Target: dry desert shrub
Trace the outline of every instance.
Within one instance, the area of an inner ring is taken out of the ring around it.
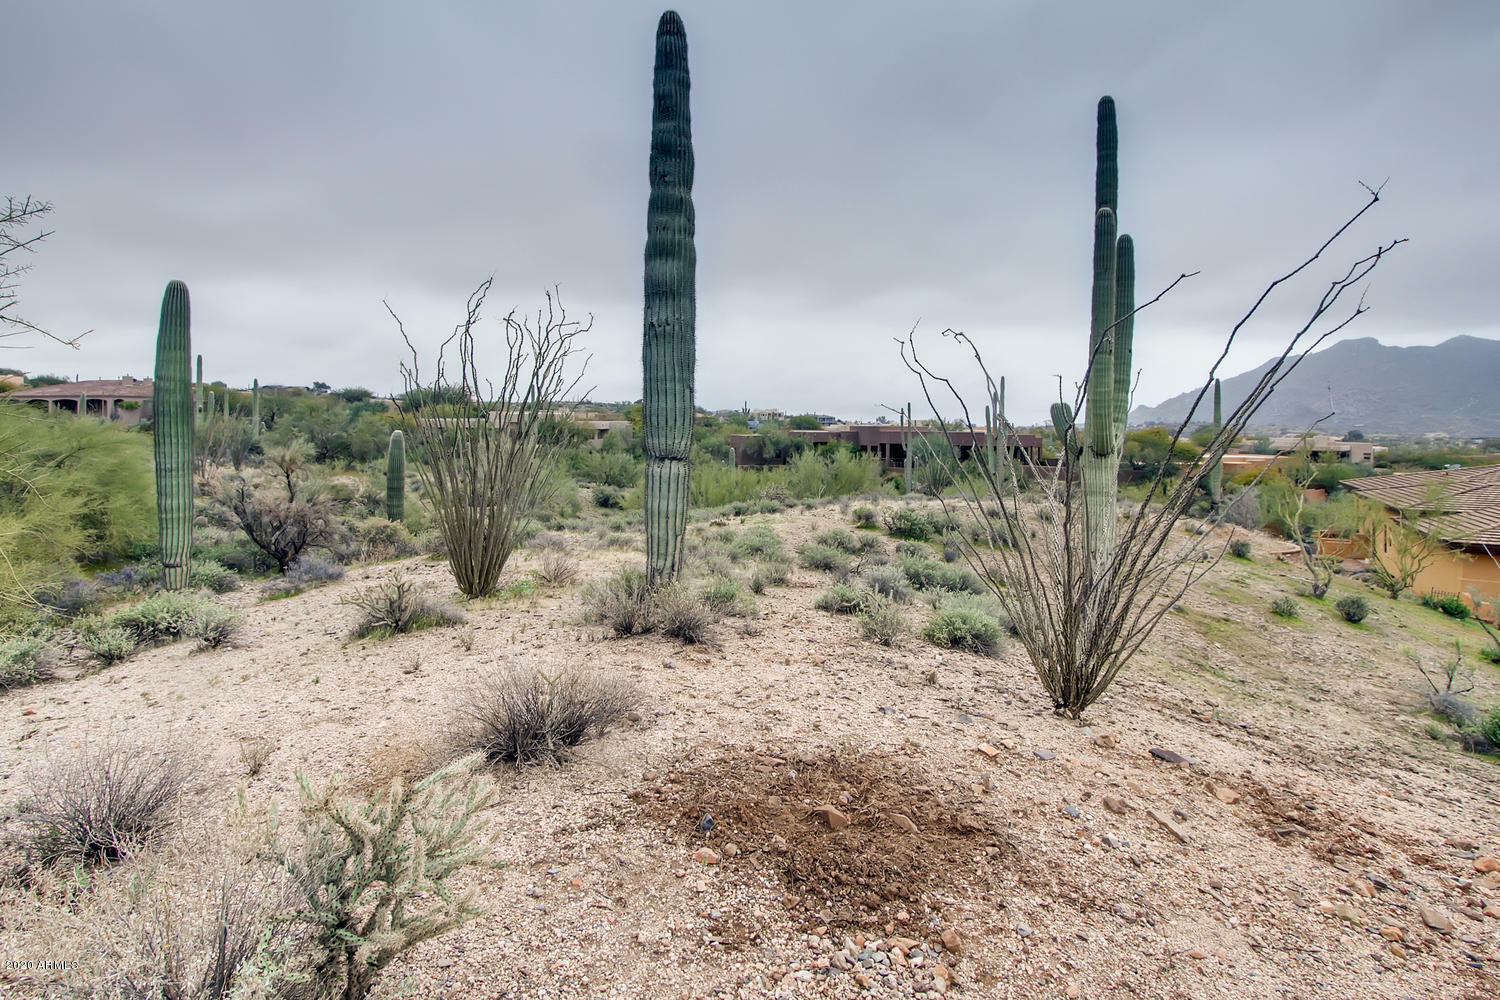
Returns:
[[[632,569],[623,569],[612,577],[591,585],[584,595],[585,618],[592,623],[605,625],[617,638],[652,632],[653,620],[650,590],[644,572]]]
[[[565,587],[575,582],[579,574],[578,561],[565,552],[554,548],[546,551],[540,559],[535,575],[539,582],[548,587]]]
[[[434,627],[460,624],[466,619],[459,609],[430,595],[424,588],[399,572],[376,587],[361,589],[339,602],[355,607],[361,614],[352,634],[357,638],[372,636],[382,637]]]
[[[187,758],[178,748],[162,744],[141,744],[110,736],[70,756],[49,762],[29,778],[29,795],[15,807],[20,831],[16,839],[30,863],[49,864],[56,861],[75,861],[87,864],[115,863],[139,849],[171,822],[174,807],[192,773]]]
[[[626,681],[570,667],[554,674],[527,666],[514,666],[479,675],[464,691],[463,700],[454,708],[451,741],[456,752],[481,752],[487,760],[525,765],[536,763],[558,764],[567,759],[577,745],[599,736],[625,719],[639,701],[639,693]]]

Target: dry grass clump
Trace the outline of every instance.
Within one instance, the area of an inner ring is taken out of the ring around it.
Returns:
[[[576,581],[579,575],[579,562],[564,551],[553,548],[547,550],[541,558],[538,566],[534,571],[537,580],[547,587],[562,587],[570,585]]]
[[[679,584],[672,584],[657,591],[652,597],[652,608],[658,630],[663,634],[689,644],[710,642],[718,616],[702,599]]]
[[[270,738],[262,737],[256,737],[243,741],[239,750],[239,758],[247,777],[253,778],[259,775],[275,748],[277,743]]]
[[[339,602],[355,607],[361,614],[352,634],[357,638],[371,636],[382,637],[434,627],[462,624],[466,619],[459,609],[430,595],[425,589],[399,572],[376,587],[361,589]]]
[[[144,846],[171,821],[173,808],[192,772],[186,757],[176,747],[129,743],[112,736],[69,757],[50,762],[29,778],[29,795],[15,807],[20,831],[15,838],[30,863],[48,864],[61,860],[97,864],[117,862]]]
[[[51,677],[58,659],[58,651],[43,638],[35,636],[0,636],[0,691],[38,683]]]
[[[490,761],[524,765],[538,763],[557,764],[566,760],[577,745],[599,736],[625,719],[640,701],[636,689],[624,680],[568,667],[553,675],[532,667],[515,666],[482,674],[466,687],[463,700],[454,711],[452,743],[458,752],[480,752]]]
[[[608,579],[592,584],[584,594],[585,620],[608,627],[614,636],[621,637],[649,633],[654,627],[650,589],[644,572],[627,567]]]

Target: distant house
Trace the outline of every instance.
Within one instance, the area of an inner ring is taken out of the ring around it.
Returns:
[[[23,402],[51,413],[64,412],[93,416],[133,426],[151,415],[154,384],[152,380],[125,376],[118,379],[88,380],[13,390],[0,395],[0,400]]]
[[[795,441],[800,441],[813,450],[835,443],[851,445],[863,453],[876,456],[887,470],[900,470],[903,466],[905,456],[902,428],[887,422],[839,425],[817,430],[792,430],[785,432]],[[732,434],[729,439],[737,467],[763,464],[759,454],[760,434]],[[1009,438],[1010,451],[1017,460],[1041,461],[1042,440],[1039,436],[1028,434],[1011,434]],[[986,445],[988,437],[984,430],[949,431],[948,437],[958,454],[960,460],[967,460],[972,450]],[[940,436],[940,431],[932,430],[934,437]]]
[[[1500,600],[1500,464],[1476,467],[1403,473],[1347,480],[1342,484],[1362,496],[1381,503],[1390,510],[1417,512],[1419,529],[1440,539],[1446,546],[1445,553],[1420,573],[1412,590],[1418,593],[1470,597],[1475,595],[1492,604]]]
[[[1327,435],[1289,435],[1271,439],[1270,444],[1277,453],[1292,453],[1307,449],[1311,461],[1342,461],[1354,464],[1372,464],[1376,446],[1369,442],[1344,440]]]

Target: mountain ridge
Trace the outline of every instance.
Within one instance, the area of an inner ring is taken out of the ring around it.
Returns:
[[[1461,334],[1437,345],[1387,346],[1372,337],[1346,339],[1307,356],[1278,387],[1251,420],[1251,428],[1300,432],[1334,411],[1334,416],[1321,424],[1321,431],[1338,434],[1356,428],[1367,433],[1410,434],[1444,433],[1459,437],[1500,436],[1500,341]],[[1195,388],[1152,406],[1136,406],[1129,415],[1130,426],[1179,425],[1199,391]],[[1224,414],[1237,407],[1275,359],[1271,359],[1246,372],[1222,380]],[[1194,422],[1211,417],[1211,395],[1206,394]]]

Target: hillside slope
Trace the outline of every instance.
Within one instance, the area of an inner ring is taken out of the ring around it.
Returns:
[[[1500,341],[1461,335],[1436,346],[1398,347],[1383,345],[1371,337],[1344,341],[1308,356],[1265,403],[1252,423],[1259,428],[1301,431],[1330,412],[1330,398],[1336,415],[1322,426],[1333,434],[1356,428],[1372,433],[1417,434],[1440,432],[1462,437],[1500,435],[1500,394],[1494,390],[1500,371]],[[1182,420],[1197,391],[1183,393],[1155,406],[1137,406],[1130,415],[1131,425],[1176,424]],[[1226,413],[1241,402],[1271,364],[1269,360],[1254,370],[1223,380],[1223,402]]]

